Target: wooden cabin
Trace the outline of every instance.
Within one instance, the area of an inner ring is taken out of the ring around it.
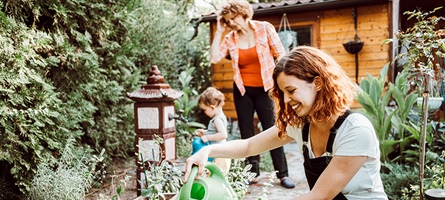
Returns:
[[[286,15],[292,30],[297,32],[297,45],[312,45],[324,50],[331,54],[347,72],[351,78],[358,82],[368,74],[378,76],[382,67],[389,62],[397,53],[397,43],[381,45],[384,40],[390,38],[399,30],[404,29],[412,23],[407,21],[407,17],[402,15],[404,11],[412,11],[418,8],[428,11],[440,6],[443,0],[434,0],[422,1],[421,6],[419,1],[405,0],[290,0],[278,2],[252,4],[254,11],[253,20],[259,20],[268,21],[274,25],[278,32],[284,13]],[[211,66],[212,85],[223,91],[227,100],[224,109],[226,116],[235,120],[237,118],[232,96],[233,78],[233,73],[230,60],[223,60],[217,64]],[[342,44],[355,39],[356,35],[364,44],[361,50],[354,54],[348,53]],[[211,41],[213,41],[214,32],[216,28],[216,15],[213,13],[202,17],[201,22],[210,22]],[[390,82],[394,80],[396,70],[391,68],[392,73],[388,73]],[[445,12],[444,8],[439,12]],[[445,16],[439,13],[438,15]]]

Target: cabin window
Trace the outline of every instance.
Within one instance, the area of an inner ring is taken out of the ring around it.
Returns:
[[[304,45],[309,46],[313,46],[312,33],[312,27],[310,26],[302,26],[298,27],[291,27],[291,30],[295,32],[296,32],[296,39],[293,40],[296,41],[296,45],[299,46]],[[289,52],[295,46],[290,44],[287,47],[285,42],[282,44],[286,47],[284,48],[289,48]]]
[[[311,27],[296,27],[291,29],[296,32],[297,32],[297,45],[303,45],[312,46],[312,36],[311,38],[312,32]]]

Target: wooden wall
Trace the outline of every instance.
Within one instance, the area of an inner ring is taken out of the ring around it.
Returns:
[[[287,13],[291,27],[311,26],[313,31],[312,34],[312,45],[329,52],[340,64],[351,78],[355,80],[355,55],[347,53],[341,44],[353,39],[355,34],[352,13],[352,8],[345,8],[347,9],[329,10],[316,12],[296,13]],[[390,37],[389,34],[389,25],[388,8],[387,4],[376,5],[363,7],[357,7],[357,36],[365,43],[363,48],[359,53],[359,81],[368,73],[374,76],[378,76],[380,70],[389,60],[389,49],[388,45],[381,45],[381,42]],[[232,93],[233,81],[233,73],[230,61],[224,59],[219,63],[212,66],[212,85],[223,91],[226,98],[226,103],[224,107],[224,111],[227,117],[235,119],[237,118],[234,106]],[[278,29],[281,18],[281,14],[277,15],[259,18],[253,18],[256,20],[265,20],[271,23]],[[217,23],[211,22],[211,40],[212,40]]]
[[[372,75],[378,75],[381,69],[389,60],[388,45],[381,45],[381,42],[390,37],[389,34],[388,23],[388,10],[386,5],[376,6],[361,7],[357,8],[357,34],[361,41],[364,41],[364,47],[359,53],[358,59],[359,61],[359,78],[358,82],[368,73]],[[324,49],[330,53],[341,65],[347,72],[350,77],[355,79],[355,67],[356,65],[355,54],[350,54],[346,52],[341,43],[353,40],[355,34],[353,21],[351,16],[352,14],[352,8],[350,9],[326,11],[320,21],[321,26],[320,35],[320,48]]]

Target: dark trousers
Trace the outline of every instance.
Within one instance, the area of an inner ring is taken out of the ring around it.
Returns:
[[[233,88],[234,102],[238,119],[238,124],[242,139],[246,139],[255,135],[254,118],[254,113],[256,112],[263,130],[265,130],[273,126],[275,122],[274,104],[273,100],[269,97],[268,93],[264,91],[264,87],[246,87],[246,92],[243,97],[235,84],[234,84]],[[273,162],[274,168],[277,172],[277,178],[288,177],[288,171],[287,162],[283,147],[280,147],[269,151]],[[251,172],[255,172],[258,176],[260,175],[259,166],[259,155],[247,157],[248,163],[252,165]]]

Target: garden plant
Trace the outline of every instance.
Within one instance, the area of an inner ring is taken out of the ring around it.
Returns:
[[[437,29],[436,27],[439,21],[445,19],[442,17],[431,16],[435,11],[443,7],[439,7],[429,12],[421,12],[420,10],[404,12],[410,17],[408,19],[414,18],[418,20],[414,25],[403,32],[399,32],[396,36],[397,39],[402,42],[402,45],[406,45],[407,51],[404,53],[399,54],[399,58],[404,58],[407,62],[402,66],[412,74],[412,77],[421,77],[421,81],[419,85],[420,90],[419,91],[423,97],[422,108],[422,121],[421,125],[422,129],[420,137],[420,141],[421,150],[419,158],[420,199],[423,200],[424,188],[424,177],[425,159],[426,143],[428,120],[428,105],[429,97],[435,95],[438,90],[438,84],[443,81],[443,77],[437,77],[442,73],[442,69],[435,64],[438,63],[438,59],[443,59],[445,56],[445,33],[444,29]]]
[[[74,138],[73,148],[87,150],[89,155],[102,155],[107,168],[111,162],[118,162],[133,158],[134,146],[134,137],[133,102],[124,95],[143,85],[152,65],[156,65],[166,72],[166,79],[172,87],[179,88],[178,72],[195,66],[194,78],[189,84],[197,90],[210,79],[207,55],[209,41],[205,25],[201,25],[200,31],[195,30],[188,11],[194,7],[191,0],[170,0],[156,1],[146,0],[124,1],[85,1],[81,0],[51,1],[19,0],[0,2],[0,97],[0,136],[0,191],[6,199],[23,199],[31,193],[34,176],[43,173],[41,165],[54,166],[59,163],[68,138]],[[76,154],[77,159],[81,159],[84,154]],[[101,185],[97,179],[93,186]]]
[[[399,54],[394,60],[399,62],[400,66],[395,82],[386,84],[387,65],[383,68],[378,78],[370,76],[362,80],[360,86],[363,90],[357,100],[363,107],[362,111],[372,122],[379,138],[382,155],[382,177],[386,191],[390,199],[423,199],[424,189],[437,188],[444,188],[443,181],[444,174],[439,171],[444,165],[443,155],[444,135],[445,127],[442,119],[441,121],[428,117],[428,98],[432,92],[430,92],[430,80],[441,80],[435,76],[444,70],[435,66],[439,59],[443,59],[445,47],[444,30],[436,28],[436,24],[444,18],[431,16],[439,7],[429,12],[422,12],[418,10],[411,12],[405,12],[409,17],[417,20],[414,26],[403,32],[397,33],[395,38],[386,40],[383,44],[393,41],[401,41],[401,45],[406,45],[406,52]],[[419,107],[414,106],[419,95],[424,98],[423,106]]]

